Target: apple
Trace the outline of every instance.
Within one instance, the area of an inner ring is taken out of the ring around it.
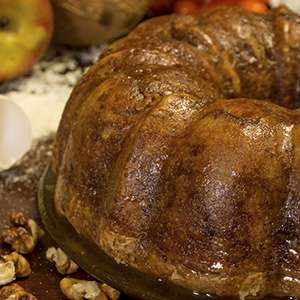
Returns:
[[[175,13],[183,15],[193,14],[195,15],[200,14],[206,11],[212,10],[218,6],[239,6],[247,10],[255,12],[262,13],[268,10],[268,0],[176,0],[174,3],[174,9]]]
[[[51,39],[53,31],[53,16],[51,6],[49,0],[0,0],[0,78],[0,82],[13,79],[28,72],[37,60],[44,54],[47,49]]]
[[[262,13],[268,10],[270,5],[270,0],[150,0],[150,9],[153,14],[157,15],[175,12],[176,14],[183,15],[198,15],[208,11],[214,9],[219,6],[239,6],[247,10],[255,12]],[[284,0],[274,0],[272,1],[280,1],[284,2]],[[294,0],[289,0],[292,2]]]
[[[172,5],[174,1],[175,0],[151,0],[150,3],[150,11],[155,14],[162,14],[171,13],[172,11]]]

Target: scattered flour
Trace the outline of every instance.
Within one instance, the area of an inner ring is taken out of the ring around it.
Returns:
[[[35,66],[30,74],[14,81],[0,85],[0,95],[7,100],[15,102],[25,113],[31,122],[33,139],[36,139],[56,130],[64,107],[75,84],[89,66],[96,61],[103,47],[93,47],[93,48],[82,50],[72,50],[57,48],[52,48],[48,53],[44,59],[37,64]]]
[[[8,82],[0,85],[0,101],[7,100],[3,102],[1,107],[7,107],[11,109],[2,109],[0,113],[0,171],[9,168],[29,150],[33,142],[56,131],[65,105],[74,86],[78,80],[90,65],[94,63],[102,51],[103,47],[91,47],[93,48],[82,50],[73,50],[62,48],[51,48],[43,60],[36,64],[30,74],[14,81]],[[10,101],[17,105],[16,107],[7,105]]]

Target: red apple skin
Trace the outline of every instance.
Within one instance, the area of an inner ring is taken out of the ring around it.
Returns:
[[[15,49],[14,44],[8,45],[4,43],[2,38],[2,48],[6,47],[7,52],[0,50],[0,61],[4,63],[8,60],[12,61],[9,66],[4,67],[0,65],[0,82],[11,80],[27,73],[32,67],[44,54],[48,48],[49,45],[52,38],[54,26],[52,7],[49,0],[0,0],[0,18],[2,13],[7,7],[12,9],[12,11],[17,11],[20,4],[23,5],[25,4],[30,13],[32,8],[32,14],[26,15],[20,14],[19,18],[26,18],[21,21],[28,26],[27,30],[27,34],[30,34],[31,28],[33,33],[38,29],[40,34],[36,41],[34,41],[33,45],[29,45],[28,39],[19,33],[15,35],[16,43],[25,45],[23,48],[19,47]],[[16,20],[12,19],[11,22],[19,22],[21,19]],[[0,30],[0,36],[6,34]],[[4,16],[10,19],[9,13]],[[12,37],[12,33],[8,33]],[[28,23],[25,19],[28,18]]]
[[[212,10],[219,6],[239,6],[247,10],[255,12],[262,13],[268,10],[268,0],[212,0],[208,1],[200,0],[176,0],[174,3],[174,8],[175,13],[182,15],[190,15],[188,14],[196,15]]]
[[[171,13],[172,11],[172,5],[174,1],[175,0],[154,0],[150,1],[150,10],[155,14],[160,14]]]

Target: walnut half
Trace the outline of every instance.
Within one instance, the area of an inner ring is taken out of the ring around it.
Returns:
[[[60,287],[63,293],[68,299],[73,300],[82,300],[86,299],[97,300],[117,300],[120,296],[120,292],[106,284],[101,285],[94,281],[90,281],[80,280],[72,278],[64,278],[60,283]]]
[[[0,262],[0,286],[3,285],[10,283],[16,279],[15,268],[15,266],[13,262],[9,261],[10,262]]]
[[[101,290],[98,285],[96,281],[90,281],[80,280],[72,278],[65,278],[61,280],[60,285],[61,290],[66,297],[71,300],[82,300],[86,299],[97,300],[108,300],[108,299],[105,294]]]
[[[11,223],[15,226],[10,228],[2,230],[1,236],[2,240],[7,244],[11,245],[11,248],[15,251],[19,253],[26,254],[31,253],[34,249],[39,239],[43,236],[44,232],[43,231],[34,220],[25,218],[24,213],[14,213],[11,217]]]
[[[6,262],[13,262],[15,267],[15,273],[17,277],[26,277],[30,275],[31,273],[31,268],[29,262],[21,255],[16,252],[10,253],[12,254],[2,256],[2,259]]]
[[[37,300],[37,298],[31,294],[25,291],[22,287],[17,284],[11,284],[11,285],[4,287],[0,290],[0,300]]]
[[[8,255],[5,255],[0,257],[0,285],[4,285],[9,283],[13,281],[18,277],[26,277],[30,275],[31,273],[31,269],[29,264],[27,260],[21,255],[15,252],[12,253]]]
[[[52,247],[47,250],[46,254],[46,258],[50,261],[54,263],[58,272],[61,274],[70,274],[75,273],[78,269],[78,265],[70,259],[68,257],[64,252],[63,250],[59,248]]]

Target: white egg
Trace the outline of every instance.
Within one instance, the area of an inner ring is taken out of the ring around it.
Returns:
[[[16,104],[10,101],[6,101],[4,97],[0,97],[0,169],[4,169],[8,168],[19,159],[30,149],[32,141],[32,134],[31,125],[29,120],[23,110]]]

